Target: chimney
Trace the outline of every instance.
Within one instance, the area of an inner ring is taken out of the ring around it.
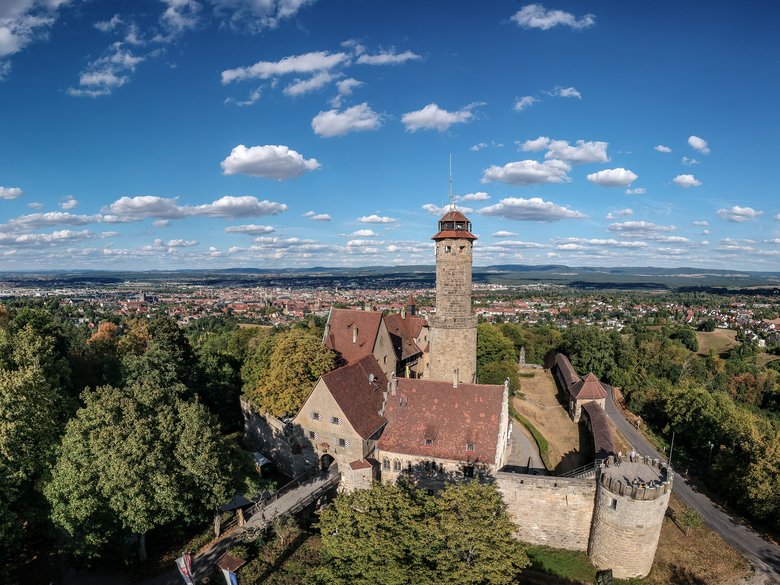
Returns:
[[[395,375],[395,373],[392,373],[390,378],[388,382],[388,389],[391,395],[392,396],[396,396],[397,386],[397,379]]]
[[[453,372],[453,388],[457,389],[458,388],[459,378],[459,371],[456,367]]]
[[[358,328],[357,326],[353,326],[352,334],[352,342],[353,344],[357,343],[358,335]]]
[[[401,318],[404,319],[405,319],[406,315],[406,309],[403,307],[402,306],[401,313]]]

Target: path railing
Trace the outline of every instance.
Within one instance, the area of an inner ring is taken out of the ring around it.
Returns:
[[[567,478],[573,478],[585,475],[590,473],[594,471],[604,461],[601,459],[597,459],[593,462],[585,465],[575,469],[562,474],[558,475],[558,477]]]
[[[266,522],[299,510],[303,508],[316,498],[320,496],[322,492],[339,483],[341,477],[337,467],[334,463],[327,472],[323,472],[311,471],[296,478],[283,486],[270,497],[259,501],[247,510],[247,516],[251,518],[256,514],[268,509],[283,496],[304,484],[305,482],[317,477],[327,476],[327,480],[315,490],[299,499],[284,511],[276,514],[271,518],[265,518]],[[301,505],[305,500],[305,505]]]

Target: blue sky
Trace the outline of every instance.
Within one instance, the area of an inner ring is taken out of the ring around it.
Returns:
[[[448,159],[452,154],[457,205],[468,213],[476,232],[475,264],[558,263],[581,266],[696,266],[742,270],[780,270],[780,166],[777,162],[780,44],[775,33],[780,10],[773,2],[635,2],[386,2],[303,0],[0,0],[0,270],[105,268],[129,269],[431,264],[437,216],[448,199]]]

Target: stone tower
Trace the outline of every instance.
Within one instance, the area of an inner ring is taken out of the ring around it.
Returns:
[[[471,222],[451,204],[450,210],[438,221],[439,232],[431,238],[435,241],[436,267],[436,313],[430,320],[431,331],[430,368],[429,378],[435,380],[476,383],[476,357],[477,319],[472,310],[471,296],[472,280],[472,255],[473,243],[477,238],[471,232]]]
[[[594,566],[600,569],[612,568],[614,577],[624,579],[636,577],[646,577],[652,566],[665,514],[672,490],[673,474],[664,462],[646,457],[638,457],[636,462],[624,461],[620,467],[611,466],[607,467],[599,466],[596,479],[597,484],[588,555]]]

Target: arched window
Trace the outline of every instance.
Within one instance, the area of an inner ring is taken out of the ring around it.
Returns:
[[[401,470],[401,464],[400,460],[396,459],[394,459],[393,464],[393,470],[397,472],[400,472]]]
[[[390,460],[387,458],[383,458],[382,464],[383,470],[390,470]]]

